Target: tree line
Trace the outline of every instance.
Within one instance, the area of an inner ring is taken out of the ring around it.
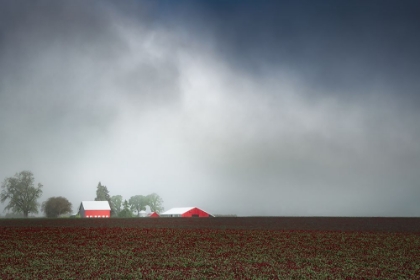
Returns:
[[[159,213],[163,211],[164,209],[162,205],[163,204],[163,200],[160,196],[155,193],[150,194],[145,196],[143,195],[135,195],[130,197],[129,200],[123,199],[121,195],[110,196],[108,189],[99,182],[97,188],[95,201],[108,201],[111,208],[111,216],[118,217],[127,217],[140,216],[141,211],[145,211],[147,206],[149,205],[150,211]]]
[[[37,203],[43,192],[42,189],[43,185],[39,183],[35,187],[33,173],[29,171],[23,171],[19,173],[16,173],[14,177],[9,177],[4,180],[1,186],[0,201],[3,203],[8,201],[5,210],[10,210],[15,216],[23,215],[26,219],[30,214],[37,214],[39,207],[46,217],[55,218],[65,214],[72,214],[72,205],[65,197],[51,197],[41,204]],[[154,193],[145,196],[141,195],[132,196],[128,201],[123,199],[121,195],[117,195],[110,197],[108,189],[99,182],[96,193],[95,201],[108,201],[111,208],[111,215],[115,217],[132,217],[135,215],[140,216],[141,210],[146,210],[146,206],[150,207],[151,211],[158,212],[164,211],[162,205],[163,201],[161,197]]]

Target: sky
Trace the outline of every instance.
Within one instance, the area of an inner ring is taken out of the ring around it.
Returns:
[[[197,206],[213,214],[235,214],[239,216],[420,216],[420,35],[420,3],[416,1],[339,1],[38,1],[1,1],[0,6],[0,180],[27,169],[44,188],[40,203],[53,196],[67,197],[76,213],[81,201],[95,199],[98,181],[107,187],[111,195],[121,195],[127,200],[132,196],[156,193],[162,197],[164,208]]]

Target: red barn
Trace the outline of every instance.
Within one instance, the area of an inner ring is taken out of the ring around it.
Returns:
[[[184,207],[180,208],[173,208],[165,212],[160,214],[161,217],[214,217],[214,216],[205,211],[202,210],[196,207]]]
[[[155,212],[153,212],[149,214],[149,218],[150,217],[154,218],[159,217],[159,214]]]
[[[82,201],[81,206],[80,204],[79,211],[80,217],[87,218],[109,218],[110,216],[111,209],[109,204],[108,201]]]

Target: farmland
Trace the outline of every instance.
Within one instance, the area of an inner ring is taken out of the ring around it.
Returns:
[[[135,219],[32,219],[0,220],[0,279],[28,278],[73,279],[88,278],[119,279],[183,279],[187,278],[202,279],[369,279],[420,279],[420,219],[412,218],[286,218],[255,217],[251,218],[220,218],[198,219],[179,218]]]

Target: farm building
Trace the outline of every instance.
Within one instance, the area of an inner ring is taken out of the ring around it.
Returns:
[[[214,217],[214,216],[196,207],[183,207],[179,208],[173,208],[165,212],[160,214],[160,217]]]
[[[153,212],[149,214],[148,217],[153,217],[151,218],[159,217],[159,214],[155,212]]]
[[[79,210],[80,217],[85,218],[109,218],[110,216],[111,209],[109,204],[108,201],[82,201],[80,205]]]
[[[138,217],[146,217],[147,216],[147,212],[145,210],[141,210],[138,214]]]

